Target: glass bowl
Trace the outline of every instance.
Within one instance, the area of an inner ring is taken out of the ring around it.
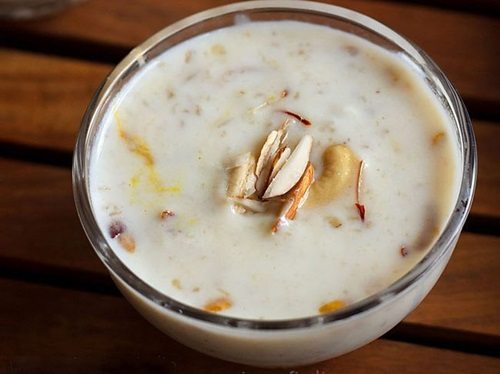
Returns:
[[[313,2],[278,0],[274,1],[252,1],[224,6],[202,12],[182,20],[162,30],[134,49],[117,66],[102,84],[92,100],[84,116],[74,155],[73,176],[74,195],[78,214],[88,238],[99,257],[108,269],[114,282],[129,301],[145,318],[162,331],[186,345],[207,354],[231,361],[264,367],[295,366],[317,362],[349,352],[379,337],[397,324],[418,305],[434,285],[449,260],[470,209],[476,180],[476,147],[470,119],[459,95],[435,63],[421,50],[403,37],[369,17],[343,8]],[[254,320],[229,317],[203,311],[179,302],[149,286],[126,267],[109,246],[94,217],[89,189],[89,173],[90,157],[103,116],[110,107],[114,95],[149,62],[169,48],[194,36],[232,25],[243,16],[253,21],[266,20],[295,20],[324,25],[357,35],[388,50],[402,54],[416,66],[454,124],[457,145],[461,159],[461,183],[454,210],[438,240],[425,256],[411,271],[382,291],[337,311],[312,317],[284,320]]]

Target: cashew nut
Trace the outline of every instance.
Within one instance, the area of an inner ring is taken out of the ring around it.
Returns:
[[[311,187],[311,191],[308,201],[312,205],[329,203],[331,201],[346,188],[354,182],[359,161],[357,157],[348,146],[340,144],[335,144],[327,147],[323,154],[323,171],[321,175]]]

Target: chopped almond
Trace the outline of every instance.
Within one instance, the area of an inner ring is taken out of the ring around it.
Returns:
[[[329,217],[328,220],[329,224],[333,227],[336,228],[340,228],[338,227],[342,226],[342,222],[336,217]]]
[[[281,214],[277,221],[274,224],[271,229],[272,233],[276,233],[278,231],[279,227],[289,220],[294,220],[296,215],[297,211],[304,202],[307,197],[309,189],[311,185],[314,181],[314,168],[310,162],[308,162],[307,166],[302,176],[295,186],[289,191],[285,197],[287,201]]]
[[[127,233],[123,233],[118,236],[118,240],[121,246],[127,251],[131,253],[135,252],[136,246],[134,238],[129,234]]]
[[[179,290],[182,289],[181,283],[179,279],[177,278],[176,278],[171,281],[173,287],[174,287]]]
[[[173,211],[167,210],[163,210],[160,214],[160,218],[163,219],[167,219],[169,217],[175,216],[175,213],[171,212]]]
[[[344,301],[339,299],[335,299],[320,306],[319,310],[318,308],[319,313],[323,314],[332,312],[340,309],[345,307],[348,304]]]
[[[225,297],[221,297],[221,298],[216,299],[206,304],[203,308],[206,311],[213,312],[215,313],[223,311],[231,307],[232,306],[232,302],[229,298]]]
[[[440,131],[433,136],[432,141],[432,145],[435,145],[442,141],[445,135],[444,132]]]
[[[213,44],[211,48],[211,52],[216,55],[224,55],[226,54],[226,50],[224,46],[220,44]]]

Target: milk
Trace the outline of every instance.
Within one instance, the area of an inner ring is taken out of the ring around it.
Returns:
[[[241,318],[269,320],[287,319],[317,315],[322,305],[336,299],[349,305],[384,289],[405,274],[422,259],[445,225],[457,196],[460,177],[456,141],[449,118],[426,86],[416,67],[397,54],[393,54],[355,36],[321,26],[292,21],[244,23],[193,38],[174,47],[147,64],[113,100],[112,109],[105,115],[91,159],[90,187],[94,214],[115,253],[139,278],[166,295],[185,304],[202,309],[213,300],[230,300],[230,305],[219,313]],[[345,144],[363,161],[362,184],[351,186],[331,202],[318,206],[303,205],[294,221],[274,234],[270,230],[276,212],[237,214],[227,196],[228,167],[240,155],[248,151],[257,153],[268,134],[288,117],[283,110],[299,113],[313,124],[307,127],[298,121],[290,123],[287,142],[293,146],[307,133],[314,139],[311,157],[318,178],[322,172],[322,154],[330,144]],[[362,220],[355,204],[357,187],[367,215]],[[133,248],[122,243],[127,235],[133,242]],[[109,228],[118,223],[121,227],[119,234]]]

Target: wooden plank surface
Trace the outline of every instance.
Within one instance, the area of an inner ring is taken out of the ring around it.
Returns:
[[[0,141],[47,148],[72,152],[82,116],[92,96],[102,80],[110,70],[112,66],[14,51],[5,49],[0,49],[0,125]],[[472,213],[500,217],[500,194],[496,193],[500,182],[500,154],[497,150],[500,137],[500,124],[486,121],[473,121],[478,144],[479,164],[479,173],[477,190]]]
[[[500,104],[500,76],[497,72],[500,61],[500,49],[497,42],[497,35],[500,30],[500,19],[462,12],[439,9],[424,6],[391,2],[359,0],[335,0],[334,4],[348,7],[366,14],[386,24],[415,42],[431,56],[446,73],[464,96],[484,108],[484,103]],[[153,33],[173,22],[191,14],[211,7],[228,3],[228,1],[214,0],[179,2],[166,2],[162,0],[130,0],[125,7],[121,0],[109,0],[105,1],[89,0],[59,15],[40,20],[20,23],[0,23],[0,29],[6,30],[13,35],[18,32],[69,38],[67,47],[71,49],[70,40],[74,39],[120,46],[129,49],[144,40]],[[498,115],[496,106],[487,107]]]
[[[434,288],[419,307],[404,320],[404,321],[427,325],[446,327],[452,329],[475,332],[500,336],[500,275],[500,237],[462,233],[456,249],[446,269]]]
[[[428,371],[433,373],[462,372],[473,372],[481,367],[481,373],[494,373],[500,365],[500,359],[389,341],[378,340],[354,352],[339,358],[300,368],[264,370],[226,362],[197,353],[175,342],[152,327],[130,307],[124,299],[78,291],[72,291],[8,280],[0,280],[0,293],[5,301],[0,311],[0,365],[15,373],[36,371],[57,372],[157,372],[164,371],[172,373],[289,373],[293,370],[297,373],[363,372],[384,373],[419,373]]]
[[[474,13],[487,16],[497,16],[500,12],[500,2],[497,0],[473,0],[475,1],[467,0],[404,0],[404,2],[408,3],[412,3],[424,5],[430,7],[440,7],[444,9],[453,10],[459,10],[470,13]],[[399,3],[403,1],[401,0],[390,0]]]
[[[0,170],[6,171],[0,175],[0,196],[4,197],[0,206],[0,259],[4,267],[9,266],[9,274],[16,272],[19,277],[25,276],[45,281],[75,284],[79,288],[99,288],[102,283],[105,290],[96,291],[111,292],[105,269],[90,246],[77,219],[72,196],[70,172],[60,168],[0,159]],[[500,237],[463,233],[456,251],[438,284],[429,297],[409,318],[410,322],[500,336],[500,288],[500,274],[497,270],[500,266]],[[56,280],[46,279],[53,272]]]
[[[111,70],[111,66],[68,59],[54,58],[6,49],[0,49],[0,122],[0,140],[30,145],[47,147],[71,151],[74,146],[78,129],[84,112],[92,96],[101,82]]]
[[[499,192],[500,182],[500,123],[473,121],[473,125],[477,143],[478,157],[478,175],[477,186],[472,209],[472,213],[488,215],[494,217],[500,217],[500,196]]]
[[[55,265],[88,271],[104,272],[104,269],[88,243],[78,220],[74,205],[71,184],[71,176],[68,170],[45,166],[40,166],[22,162],[8,161],[0,159],[0,227],[0,256],[19,259],[46,265]]]

